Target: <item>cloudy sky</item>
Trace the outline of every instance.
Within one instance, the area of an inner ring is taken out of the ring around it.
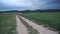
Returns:
[[[60,0],[0,0],[0,10],[16,10],[14,9],[19,10],[28,10],[26,9],[30,10],[43,9],[60,9]]]

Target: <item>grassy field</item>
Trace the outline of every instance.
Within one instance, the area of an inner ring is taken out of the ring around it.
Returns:
[[[16,18],[15,20],[16,13],[15,13],[9,12],[11,13],[0,13],[0,34],[16,34],[16,20],[15,22]]]
[[[43,24],[51,27],[55,29],[60,31],[60,12],[32,12],[28,13],[25,13],[24,16],[28,17],[37,21],[38,21],[37,24],[39,24],[43,23]]]
[[[27,17],[37,21],[36,23],[40,25],[41,23],[45,25],[49,26],[55,29],[60,31],[60,12],[30,12],[28,13],[23,13],[23,15]],[[7,12],[3,13],[0,13],[0,34],[17,34],[16,29],[16,20],[15,22],[16,19],[15,18],[16,14],[19,14],[16,12]]]

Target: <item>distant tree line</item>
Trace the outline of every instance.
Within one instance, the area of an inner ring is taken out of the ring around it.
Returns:
[[[29,12],[27,13],[32,12],[60,12],[60,9],[49,9],[47,10],[24,10],[20,11],[16,10],[4,11],[0,11],[1,13],[6,12]]]

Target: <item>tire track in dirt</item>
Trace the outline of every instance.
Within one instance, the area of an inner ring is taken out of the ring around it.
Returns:
[[[23,25],[21,21],[18,17],[17,15],[16,18],[16,19],[17,31],[18,34],[28,34],[27,28]]]

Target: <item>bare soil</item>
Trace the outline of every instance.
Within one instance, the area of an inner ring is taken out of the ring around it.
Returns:
[[[17,15],[16,18],[16,19],[17,31],[18,34],[28,34],[27,28],[23,25],[21,21],[18,17]]]

